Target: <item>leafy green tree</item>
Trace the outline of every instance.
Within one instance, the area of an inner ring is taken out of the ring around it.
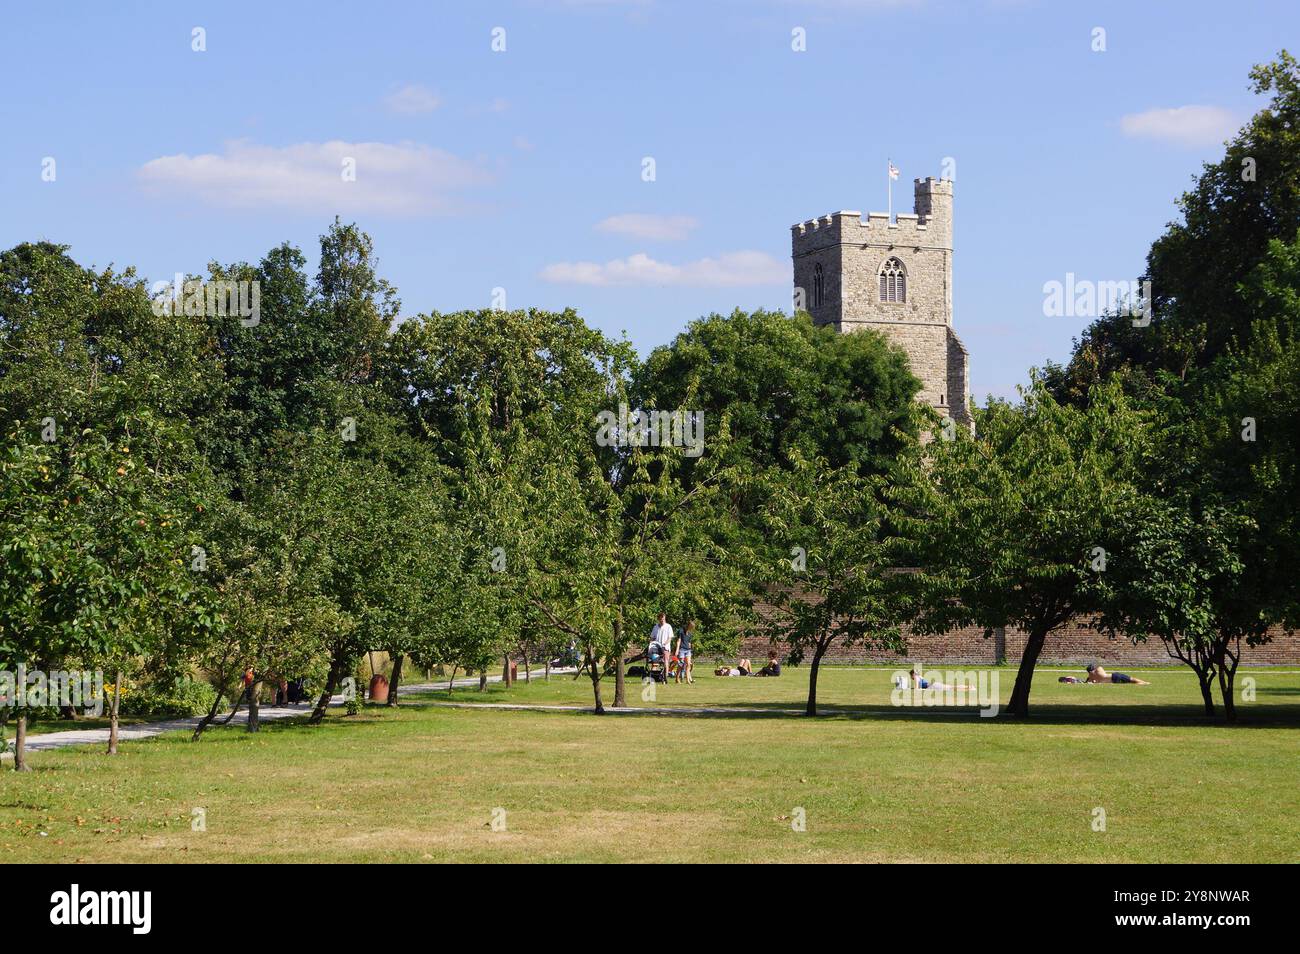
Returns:
[[[898,505],[890,511],[904,538],[902,563],[922,568],[906,578],[917,603],[912,628],[920,633],[942,633],[961,626],[1019,627],[1027,638],[1009,705],[1012,716],[1027,716],[1033,671],[1048,635],[1074,618],[1099,611],[1103,604],[1102,576],[1115,549],[1116,515],[1128,512],[1151,440],[1149,422],[1126,401],[1116,383],[1094,391],[1086,409],[1058,404],[1036,378],[1018,406],[994,401],[976,414],[976,437],[959,430],[951,440],[937,440],[925,446],[923,454],[900,461],[900,480],[890,490]]]
[[[1222,665],[1229,666],[1223,677],[1225,709],[1232,711],[1231,683],[1241,639],[1257,640],[1264,634],[1258,609],[1247,609],[1255,589],[1239,551],[1239,539],[1256,528],[1240,515],[1222,507],[1194,511],[1188,499],[1165,499],[1156,492],[1142,494],[1127,513],[1118,514],[1116,529],[1120,546],[1105,575],[1100,625],[1113,635],[1140,641],[1153,637],[1161,639],[1171,656],[1185,663],[1196,674],[1207,716],[1216,714],[1212,691]],[[1245,629],[1237,629],[1224,617],[1229,605],[1246,611]]]
[[[635,440],[623,448],[616,468],[605,467],[593,426],[585,443],[562,438],[573,454],[557,454],[532,487],[531,511],[546,510],[531,557],[529,598],[543,616],[580,645],[592,683],[596,713],[604,713],[600,684],[607,659],[615,677],[615,707],[626,705],[624,659],[638,629],[647,633],[656,609],[670,605],[700,606],[718,597],[714,584],[726,578],[716,557],[701,542],[702,523],[718,517],[718,504],[732,472],[712,460],[698,466],[691,487],[681,480],[684,447],[642,446]],[[726,432],[712,438],[724,459]]]
[[[890,544],[887,538],[888,514],[879,479],[863,477],[851,463],[833,469],[822,459],[804,460],[796,457],[792,471],[767,473],[768,498],[759,512],[769,545],[758,552],[757,569],[771,608],[759,616],[759,630],[772,641],[788,645],[791,662],[812,655],[806,714],[817,715],[817,677],[824,654],[836,641],[845,646],[866,642],[877,648],[900,650],[904,647],[899,624],[907,617],[907,600],[892,569]]]
[[[1271,99],[1228,143],[1222,160],[1206,164],[1194,187],[1180,198],[1181,220],[1171,223],[1149,251],[1145,278],[1150,281],[1153,314],[1149,324],[1135,323],[1130,315],[1111,314],[1096,321],[1081,335],[1066,366],[1049,366],[1045,378],[1056,397],[1076,403],[1086,400],[1089,388],[1121,372],[1132,394],[1144,397],[1153,391],[1174,390],[1197,368],[1206,366],[1248,335],[1254,313],[1238,298],[1238,287],[1264,258],[1270,240],[1292,241],[1300,224],[1300,72],[1295,57],[1283,49],[1273,62],[1254,66],[1250,72],[1251,91]]]
[[[181,657],[194,634],[213,624],[202,588],[185,570],[197,505],[207,490],[207,473],[194,442],[190,418],[212,381],[203,363],[203,332],[184,316],[156,312],[133,273],[91,272],[76,265],[59,245],[22,245],[0,254],[0,409],[14,424],[8,434],[10,459],[19,473],[22,460],[34,461],[39,479],[26,486],[31,498],[8,509],[16,540],[38,531],[43,543],[17,564],[22,574],[38,573],[34,588],[15,579],[11,595],[31,598],[1,615],[26,620],[26,631],[9,630],[13,651],[47,669],[63,662],[104,665],[119,673],[142,666],[150,656]],[[111,711],[110,753],[116,746],[116,692]]]
[[[9,434],[0,461],[0,594],[0,668],[17,674],[19,665],[59,657],[67,653],[66,636],[52,610],[55,592],[68,573],[66,552],[57,546],[52,529],[57,501],[52,470],[52,454],[48,445],[28,442],[16,429]],[[14,712],[17,720],[15,770],[28,770],[25,758],[27,707],[18,707],[18,699],[5,699],[0,714],[0,725]]]
[[[815,326],[805,312],[791,317],[775,311],[736,312],[728,316],[712,315],[695,321],[669,345],[655,349],[633,376],[631,394],[633,406],[702,410],[707,421],[728,421],[733,459],[753,470],[793,466],[794,457],[823,457],[833,469],[852,463],[865,475],[885,472],[894,458],[918,433],[911,406],[920,385],[909,369],[906,356],[875,332],[842,334],[827,326]]]

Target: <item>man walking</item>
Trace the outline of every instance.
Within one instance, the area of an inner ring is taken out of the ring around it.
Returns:
[[[663,682],[667,682],[669,659],[674,634],[671,625],[667,624],[665,613],[660,612],[657,617],[657,621],[650,635],[650,642],[647,652],[647,664],[657,657],[663,662]]]

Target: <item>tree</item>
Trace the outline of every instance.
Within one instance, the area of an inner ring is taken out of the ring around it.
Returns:
[[[0,582],[0,668],[13,673],[30,660],[55,658],[66,652],[61,631],[49,608],[51,592],[68,573],[63,561],[66,555],[56,546],[51,527],[56,504],[49,446],[22,441],[20,433],[11,432],[0,460]],[[28,770],[25,758],[26,710],[13,699],[4,699],[0,715],[7,719],[11,710],[16,710],[18,736],[15,751],[15,771]]]
[[[1049,365],[1045,378],[1057,399],[1076,403],[1086,400],[1089,388],[1120,372],[1131,394],[1144,399],[1154,391],[1176,390],[1195,368],[1207,366],[1248,334],[1254,314],[1241,306],[1236,289],[1263,259],[1271,240],[1291,241],[1300,227],[1300,70],[1293,55],[1282,49],[1274,62],[1257,65],[1250,70],[1251,91],[1272,96],[1228,144],[1221,161],[1206,164],[1194,186],[1179,199],[1182,220],[1170,223],[1149,251],[1145,278],[1150,281],[1152,313],[1150,324],[1135,323],[1130,315],[1112,313],[1093,322],[1076,343],[1066,367]]]
[[[851,463],[864,475],[883,473],[918,432],[911,406],[920,384],[910,372],[906,355],[871,330],[844,335],[827,326],[815,326],[805,312],[791,317],[775,311],[736,312],[728,316],[712,315],[695,321],[669,345],[655,349],[633,375],[631,390],[632,404],[643,407],[686,408],[703,413],[707,421],[728,421],[733,461],[742,459],[748,468],[791,467],[795,454],[808,459],[822,456],[833,469]]]
[[[920,633],[942,633],[961,626],[1019,627],[1027,638],[1009,705],[1009,714],[1026,717],[1034,668],[1048,635],[1075,617],[1099,611],[1103,601],[1100,579],[1114,550],[1116,516],[1131,504],[1146,449],[1151,446],[1149,422],[1128,404],[1116,383],[1094,391],[1085,409],[1058,404],[1036,377],[1018,406],[993,401],[976,415],[977,437],[958,430],[952,439],[928,443],[921,454],[900,462],[900,481],[890,489],[899,505],[891,511],[905,540],[901,551],[920,571],[907,577],[917,608],[912,627]]]
[[[545,508],[546,520],[538,525],[535,545],[530,555],[529,599],[552,625],[578,642],[592,682],[596,713],[604,713],[600,684],[605,659],[611,662],[615,681],[615,707],[626,705],[624,660],[635,631],[648,628],[655,609],[672,601],[680,605],[701,605],[731,592],[718,556],[708,548],[706,523],[719,517],[717,507],[732,472],[710,461],[698,467],[692,487],[686,487],[681,478],[683,447],[643,446],[635,439],[628,440],[615,467],[604,465],[598,442],[591,440],[563,442],[573,453],[555,455],[531,488],[530,513]],[[725,431],[713,439],[722,460],[726,441]]]
[[[188,417],[212,381],[202,364],[203,335],[186,317],[155,312],[134,273],[92,272],[76,265],[60,246],[23,244],[0,255],[0,408],[16,425],[9,430],[8,462],[28,494],[5,504],[18,559],[7,596],[19,601],[0,615],[7,618],[11,652],[46,669],[65,661],[107,665],[117,672],[139,666],[151,652],[177,657],[193,633],[211,624],[202,587],[185,571],[197,501],[202,499],[207,478]],[[110,712],[110,753],[116,749],[116,692]],[[23,543],[34,532],[41,536],[38,548]]]
[[[879,478],[863,478],[850,463],[833,469],[823,459],[805,460],[796,457],[791,472],[768,472],[768,499],[759,512],[770,546],[760,551],[758,579],[764,584],[771,611],[760,615],[760,632],[790,647],[790,659],[797,662],[810,651],[812,656],[806,714],[817,715],[817,676],[823,657],[834,641],[846,646],[866,641],[877,647],[901,650],[904,644],[898,624],[906,617],[906,600],[892,570],[890,542],[886,539],[887,513]]]

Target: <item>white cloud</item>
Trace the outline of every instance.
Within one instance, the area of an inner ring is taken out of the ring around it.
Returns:
[[[515,148],[521,151],[530,152],[535,149],[535,144],[525,136],[521,135],[516,135],[513,140],[513,144]]]
[[[434,91],[418,84],[409,84],[388,94],[384,101],[386,108],[394,113],[417,115],[432,112],[441,105],[442,100]]]
[[[548,265],[541,270],[540,277],[547,282],[595,286],[638,285],[716,287],[730,287],[789,283],[790,279],[789,264],[760,251],[739,251],[676,265],[655,260],[643,252],[602,264],[593,262],[567,262]]]
[[[1188,105],[1174,108],[1159,108],[1123,116],[1120,121],[1121,130],[1129,137],[1149,138],[1193,146],[1219,144],[1235,132],[1238,122],[1233,113],[1222,107],[1202,105]]]
[[[632,213],[609,216],[594,227],[599,231],[647,240],[678,241],[686,239],[691,231],[698,227],[698,222],[695,218],[684,215],[667,215]]]
[[[391,143],[308,142],[278,147],[241,140],[227,142],[221,154],[161,156],[144,164],[137,173],[141,181],[156,191],[177,194],[216,206],[250,209],[293,209],[308,212],[410,216],[454,213],[460,204],[452,193],[491,182],[492,176],[479,165],[434,147],[407,142]],[[342,175],[346,159],[355,162],[355,181],[345,181]]]

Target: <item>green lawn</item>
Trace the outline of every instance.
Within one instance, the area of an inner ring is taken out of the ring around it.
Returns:
[[[891,706],[887,670],[824,670],[820,695],[830,713],[815,720],[775,712],[802,704],[807,669],[773,680],[700,677],[696,685],[659,687],[653,706],[744,706],[749,712],[688,717],[444,708],[445,692],[407,698],[400,710],[370,709],[352,718],[335,711],[321,728],[271,722],[255,737],[236,729],[215,730],[196,746],[180,734],[125,745],[114,760],[93,749],[34,753],[31,774],[0,773],[0,861],[408,861],[432,860],[594,861],[1300,861],[1300,674],[1257,673],[1257,701],[1241,703],[1241,725],[1229,729],[1201,717],[1194,679],[1180,670],[1153,671],[1151,687],[1059,685],[1052,670],[1037,674],[1034,719],[1022,724],[938,708],[904,710]],[[590,703],[590,683],[567,676],[512,689],[456,690],[456,702]],[[207,832],[191,831],[191,809],[205,808]],[[1106,831],[1092,831],[1095,808],[1106,810]],[[505,811],[505,830],[492,830],[493,810]],[[1013,672],[1002,670],[1002,698],[1010,692]],[[799,808],[806,818],[806,832],[791,829]],[[633,705],[645,706],[637,683],[630,693]]]

